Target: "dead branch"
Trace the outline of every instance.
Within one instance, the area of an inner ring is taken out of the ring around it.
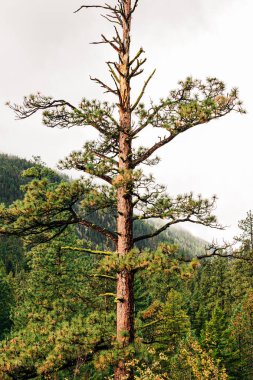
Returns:
[[[96,255],[100,255],[109,256],[113,254],[113,252],[108,251],[94,250],[82,247],[80,247],[64,246],[60,248],[63,250],[67,250],[74,251],[83,252]]]
[[[137,107],[141,100],[145,92],[147,86],[150,81],[154,75],[156,71],[156,69],[155,69],[144,83],[143,87],[137,99],[131,108],[131,111],[134,111],[136,107]]]
[[[94,78],[90,77],[91,80],[96,82],[97,83],[103,88],[105,89],[105,93],[111,93],[115,95],[119,95],[118,94],[117,90],[112,89],[112,88],[104,83],[104,82],[97,78]]]
[[[75,12],[74,10],[74,13],[78,13],[80,10],[85,9],[94,8],[98,8],[108,10],[113,12],[117,12],[117,9],[110,6],[106,4],[106,5],[102,6],[104,5],[83,5],[79,7]]]

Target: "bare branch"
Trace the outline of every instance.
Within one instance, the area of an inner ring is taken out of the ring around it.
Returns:
[[[97,78],[94,78],[90,77],[91,80],[96,82],[97,83],[103,88],[106,90],[105,93],[114,93],[112,94],[116,95],[118,94],[117,90],[113,90],[110,86],[107,85],[102,81]]]
[[[140,74],[144,71],[143,69],[139,70],[142,65],[143,67],[144,63],[148,60],[145,58],[142,60],[137,59],[136,67],[131,70],[129,77],[130,79]]]
[[[117,10],[107,5],[104,6],[100,5],[83,5],[81,6],[75,11],[74,12],[74,13],[78,13],[80,10],[85,9],[94,8],[98,8],[108,10],[115,12]]]
[[[139,1],[140,0],[135,0],[134,4],[130,13],[129,18],[130,18],[135,11],[138,5]]]
[[[104,297],[112,297],[116,299],[117,295],[113,293],[108,292],[108,293],[99,294],[99,296]]]
[[[140,48],[136,55],[129,63],[129,68],[141,55],[141,54],[145,53],[144,52],[143,48]]]
[[[118,17],[111,15],[105,15],[101,14],[101,16],[111,23],[117,24],[121,26],[122,24],[118,19]]]
[[[117,281],[117,278],[112,276],[99,274],[93,274],[95,275],[91,275],[88,277],[98,278],[109,279],[107,280]]]
[[[119,78],[116,73],[112,67],[110,62],[107,62],[108,68],[109,66],[109,70],[111,74],[111,77],[112,75],[114,82],[115,80],[117,84],[121,81],[119,79]],[[119,91],[118,86],[118,84],[117,86],[118,91]]]
[[[119,43],[118,41],[114,39],[111,41],[107,39],[104,35],[101,35],[104,41],[110,45],[115,50],[119,53],[120,52],[120,48],[116,46],[114,42]]]
[[[64,250],[69,250],[74,251],[83,252],[91,254],[100,255],[109,256],[113,254],[113,252],[108,251],[94,250],[86,248],[80,247],[64,246],[60,248]]]
[[[83,219],[80,219],[76,221],[78,224],[92,229],[97,232],[103,235],[111,240],[115,243],[116,246],[118,239],[118,238],[117,234],[110,231],[105,228],[104,228],[93,223]]]
[[[124,73],[122,73],[122,71],[120,69],[120,65],[118,63],[109,61],[107,62],[106,62],[108,66],[111,65],[113,65],[117,71],[120,76],[124,78],[126,77]]]
[[[137,107],[141,100],[145,92],[147,86],[150,81],[154,75],[156,71],[156,69],[155,69],[144,83],[144,85],[137,99],[131,108],[131,111],[134,111],[136,107]]]

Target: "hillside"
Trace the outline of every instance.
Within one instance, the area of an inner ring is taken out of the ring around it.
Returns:
[[[21,159],[15,156],[11,156],[6,154],[0,154],[0,203],[10,204],[15,200],[22,197],[22,193],[20,189],[21,185],[25,184],[26,180],[21,176],[21,172],[31,167],[31,162],[24,159]]]
[[[19,187],[27,181],[27,179],[22,177],[21,172],[34,164],[30,161],[6,154],[0,154],[0,203],[10,204],[15,200],[22,197],[22,193]],[[173,228],[158,236],[148,240],[138,247],[148,247],[153,249],[161,242],[168,242],[172,244],[176,244],[180,247],[180,251],[184,254],[192,256],[197,254],[203,251],[204,243],[202,240],[196,238],[189,233],[181,229]],[[103,246],[107,243],[104,238],[94,232],[85,230],[81,232],[82,237],[92,241],[97,245]],[[154,229],[154,225],[151,223],[137,222],[135,225],[135,235],[151,233]],[[102,220],[100,215],[94,215],[94,219],[97,218],[101,219],[101,224],[113,226],[114,221],[104,215]],[[55,174],[55,179],[59,180],[58,174]],[[8,254],[4,248],[5,253],[4,258]],[[10,244],[8,240],[8,248]]]

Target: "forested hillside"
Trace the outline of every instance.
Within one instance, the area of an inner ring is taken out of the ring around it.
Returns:
[[[0,154],[0,195],[1,203],[10,204],[17,199],[22,198],[22,192],[19,187],[27,182],[21,175],[22,172],[32,166],[32,163],[24,159],[19,158],[14,156],[10,156],[6,154]]]
[[[22,176],[23,171],[32,167],[40,160],[36,157],[34,162],[19,158],[15,156],[10,156],[6,154],[0,154],[0,176],[1,180],[0,187],[0,203],[10,204],[16,200],[22,198],[23,194],[21,190],[22,185],[26,184],[33,176],[31,172],[31,177],[27,177]],[[149,240],[147,244],[149,248],[156,248],[159,243],[163,241],[166,241],[172,244],[177,244],[180,248],[182,254],[193,256],[197,254],[203,254],[204,250],[205,242],[192,236],[191,234],[186,231],[173,228],[163,233],[159,237],[155,237]],[[86,239],[103,248],[108,242],[104,237],[97,233],[86,229],[82,230],[78,230],[79,235]],[[152,223],[136,222],[135,229],[136,234],[144,234],[151,233],[154,229]],[[101,224],[107,225],[111,225],[114,223],[113,219],[103,215],[95,213],[90,219],[99,219]],[[65,176],[60,177],[59,173],[48,170],[47,176],[50,172],[50,177],[57,181],[68,178]],[[138,244],[138,246],[143,246],[143,244]]]
[[[239,259],[231,259],[231,250],[227,253],[229,257],[219,257],[197,261],[194,256],[203,255],[203,242],[182,230],[167,231],[139,248],[139,257],[134,265],[137,269],[135,285],[136,306],[135,310],[137,341],[135,362],[129,361],[129,367],[134,366],[137,375],[136,379],[234,379],[249,380],[253,378],[252,355],[253,332],[252,327],[253,272],[250,233],[252,219],[250,214],[241,224],[242,236],[237,238],[241,248],[232,254]],[[1,261],[0,298],[0,336],[2,340],[0,367],[1,378],[12,379],[108,379],[117,360],[117,352],[112,339],[115,320],[113,293],[113,274],[118,264],[112,262],[108,256],[98,260],[89,250],[106,248],[106,241],[98,239],[98,234],[85,235],[85,230],[70,229],[68,233],[50,243],[40,244],[31,249],[29,245],[22,249],[21,240],[14,237],[2,238],[0,247]],[[11,202],[17,197],[22,197],[19,186],[28,182],[33,176],[43,172],[50,176],[52,181],[61,182],[59,175],[40,165],[17,158],[1,155],[1,176],[3,183],[1,196],[3,200]],[[139,222],[136,228],[146,234],[154,231],[152,225]],[[21,173],[29,168],[28,177],[22,178]],[[225,250],[219,253],[226,256]],[[13,195],[8,189],[13,188]]]

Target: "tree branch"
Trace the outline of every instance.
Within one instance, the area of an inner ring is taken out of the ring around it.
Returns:
[[[252,258],[250,257],[243,256],[243,250],[234,250],[234,252],[232,248],[236,243],[237,242],[230,243],[226,243],[226,242],[221,246],[216,245],[218,244],[213,243],[206,247],[206,251],[210,251],[211,252],[204,255],[201,255],[197,256],[197,259],[204,259],[214,257],[228,258],[246,261],[252,262]]]
[[[93,274],[95,275],[91,275],[88,277],[99,278],[106,279],[114,281],[117,281],[117,278],[112,276],[99,274]]]
[[[103,5],[84,5],[80,6],[75,12],[74,10],[74,13],[78,13],[80,10],[85,9],[93,8],[97,8],[113,11],[113,12],[116,11],[117,11],[117,10],[107,5],[101,6]]]
[[[105,89],[105,93],[111,93],[115,95],[118,95],[118,91],[117,90],[113,90],[110,86],[106,85],[104,82],[97,78],[94,78],[90,77],[91,80],[96,82],[97,83],[103,88]]]
[[[139,1],[140,0],[135,0],[134,4],[130,13],[128,17],[129,18],[131,18],[132,15],[135,11],[138,5]]]
[[[150,81],[154,75],[156,71],[156,69],[155,69],[144,83],[143,87],[137,99],[131,108],[131,111],[134,111],[136,107],[137,107],[143,96],[145,92],[147,86]]]
[[[95,176],[105,181],[110,184],[112,184],[112,178],[104,174],[100,173],[96,173],[95,170],[93,173],[90,169],[89,172],[85,165],[80,165],[82,164],[75,163],[75,168],[77,169],[85,172]]]
[[[64,246],[60,248],[63,250],[69,250],[74,251],[83,252],[96,255],[100,255],[109,256],[113,254],[113,252],[107,251],[97,250],[93,250],[88,248],[74,247],[68,246]]]
[[[105,236],[111,240],[115,243],[116,246],[118,239],[118,238],[117,234],[110,231],[105,228],[104,228],[86,220],[79,219],[77,222],[79,224],[92,229],[97,232]]]
[[[164,138],[160,141],[152,146],[151,148],[147,149],[145,153],[137,159],[132,162],[132,168],[134,168],[140,164],[152,155],[155,151],[168,143],[173,140],[176,135],[172,135],[172,134],[169,136]]]
[[[211,228],[221,229],[221,230],[225,228],[216,224],[208,224],[204,221],[199,220],[195,220],[191,219],[191,216],[186,216],[188,217],[177,219],[178,220],[173,220],[163,225],[163,226],[152,233],[140,236],[133,239],[134,244],[135,243],[139,241],[147,239],[152,238],[158,235],[167,229],[171,226],[179,223],[188,222],[195,224],[197,224],[207,226]]]
[[[140,48],[136,55],[135,56],[131,61],[130,59],[129,66],[130,67],[141,55],[141,54],[145,53],[144,52],[143,48]]]

